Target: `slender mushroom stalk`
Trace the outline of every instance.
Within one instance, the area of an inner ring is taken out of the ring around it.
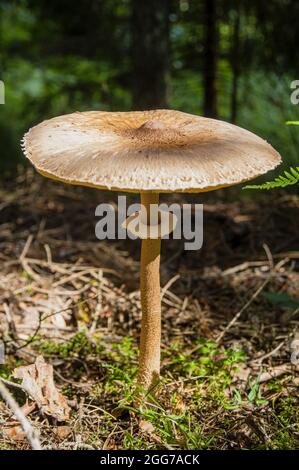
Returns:
[[[142,240],[141,251],[140,284],[142,312],[139,367],[138,383],[144,390],[151,390],[157,383],[159,379],[160,369],[160,353],[161,331],[161,307],[160,284],[160,260],[161,238],[152,239],[147,238]],[[150,208],[151,204],[159,205],[159,194],[150,192],[148,193],[141,193],[141,203],[142,207],[146,212],[147,224],[150,225]]]

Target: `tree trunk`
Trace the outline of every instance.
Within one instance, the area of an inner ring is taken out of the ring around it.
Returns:
[[[133,77],[132,82],[133,88],[132,93],[133,105],[133,109],[140,110],[160,108],[167,108],[167,88],[169,69],[169,0],[131,0],[132,12],[132,46]]]
[[[218,36],[217,19],[216,4],[217,0],[205,0],[204,8],[205,8],[204,16],[205,22],[204,53],[204,115],[208,117],[217,118],[217,60]]]
[[[236,12],[236,15],[233,27],[232,47],[231,56],[231,64],[233,76],[232,82],[231,99],[231,122],[235,124],[237,120],[238,102],[238,84],[240,73],[240,7],[238,4]]]

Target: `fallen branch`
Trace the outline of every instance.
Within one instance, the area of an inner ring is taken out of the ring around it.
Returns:
[[[259,378],[259,382],[262,383],[266,382],[272,379],[277,378],[288,373],[292,373],[296,371],[296,369],[295,369],[288,364],[283,364],[278,366],[277,366],[268,370],[268,371],[261,374]]]

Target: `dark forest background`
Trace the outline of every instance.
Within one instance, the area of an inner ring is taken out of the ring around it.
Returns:
[[[67,0],[0,0],[0,78],[5,84],[6,104],[0,106],[0,126],[1,148],[0,165],[2,173],[15,168],[17,162],[24,162],[19,147],[20,137],[30,126],[52,116],[79,110],[124,110],[168,107],[230,121],[257,133],[272,143],[283,156],[286,165],[297,165],[298,129],[285,125],[286,121],[298,119],[298,108],[290,103],[291,81],[298,79],[299,15],[299,2],[295,0],[273,0],[265,2],[254,0],[83,0],[79,1]]]

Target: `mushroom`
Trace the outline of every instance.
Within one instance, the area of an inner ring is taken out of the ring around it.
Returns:
[[[276,167],[281,161],[280,155],[265,141],[247,130],[228,123],[172,110],[152,110],[143,112],[79,112],[50,119],[34,127],[24,136],[23,149],[26,156],[42,175],[67,183],[83,185],[116,191],[135,192],[140,193],[141,201],[140,225],[150,226],[150,206],[159,204],[159,192],[205,192],[240,183],[256,177]],[[161,302],[160,287],[160,257],[161,237],[142,236],[140,282],[142,313],[138,383],[144,391],[150,391],[157,383],[160,372]]]

